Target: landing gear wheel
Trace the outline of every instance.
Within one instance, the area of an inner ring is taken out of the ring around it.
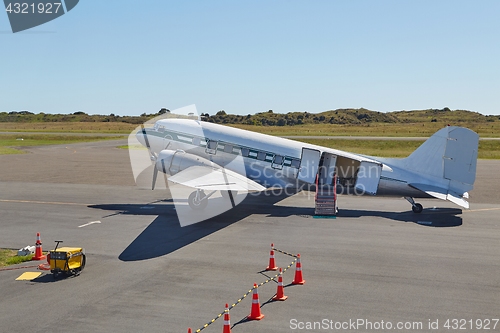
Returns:
[[[194,191],[189,195],[188,200],[189,205],[191,209],[199,211],[199,210],[203,210],[207,207],[208,203],[208,199],[204,198],[207,197],[203,191]]]
[[[412,205],[412,211],[415,213],[421,213],[423,211],[423,207],[420,203],[416,203],[413,207]]]

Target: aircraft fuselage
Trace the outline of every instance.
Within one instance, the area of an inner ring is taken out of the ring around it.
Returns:
[[[416,176],[396,166],[381,162],[378,158],[357,155],[338,150],[244,130],[200,121],[177,119],[165,119],[157,121],[154,127],[146,130],[151,150],[157,154],[164,149],[179,150],[210,160],[220,166],[239,173],[268,188],[274,187],[285,188],[303,188],[308,186],[313,190],[317,175],[327,182],[333,182],[333,174],[337,175],[337,192],[343,194],[424,197],[430,196],[409,186],[405,178]],[[366,166],[363,178],[359,175],[361,163]],[[144,144],[143,133],[138,133],[137,139]],[[365,184],[373,189],[367,192]],[[325,160],[333,160],[328,166]],[[308,155],[310,160],[305,160]]]

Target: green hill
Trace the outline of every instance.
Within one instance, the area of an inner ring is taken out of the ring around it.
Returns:
[[[380,112],[362,109],[340,109],[327,111],[316,114],[305,112],[291,112],[284,114],[273,113],[272,110],[251,115],[244,116],[227,114],[225,111],[220,111],[213,115],[204,114],[206,121],[217,123],[230,124],[263,125],[261,126],[289,126],[307,124],[326,124],[357,125],[376,123],[414,123],[437,122],[469,123],[472,122],[489,122],[500,121],[500,116],[486,116],[479,113],[463,110],[457,110],[453,111],[447,108],[441,109],[418,110],[410,111]]]

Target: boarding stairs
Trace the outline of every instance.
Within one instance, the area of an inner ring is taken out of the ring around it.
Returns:
[[[316,178],[316,184],[315,207],[315,215],[320,216],[336,216],[338,210],[337,207],[337,198],[336,187],[337,179],[336,174],[333,178],[333,184],[324,184],[320,182],[318,175]]]

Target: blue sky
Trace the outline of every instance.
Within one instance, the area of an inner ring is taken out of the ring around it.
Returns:
[[[12,34],[6,13],[0,13],[0,111],[24,110],[49,113],[67,113],[82,111],[92,114],[136,115],[156,112],[163,107],[173,109],[196,103],[198,112],[213,114],[220,110],[236,114],[251,114],[271,109],[275,112],[306,111],[315,113],[338,108],[365,108],[381,112],[433,108],[465,109],[486,114],[500,114],[500,0],[467,1],[374,1],[294,1],[180,1],[82,0],[74,9],[56,20],[24,32]]]

